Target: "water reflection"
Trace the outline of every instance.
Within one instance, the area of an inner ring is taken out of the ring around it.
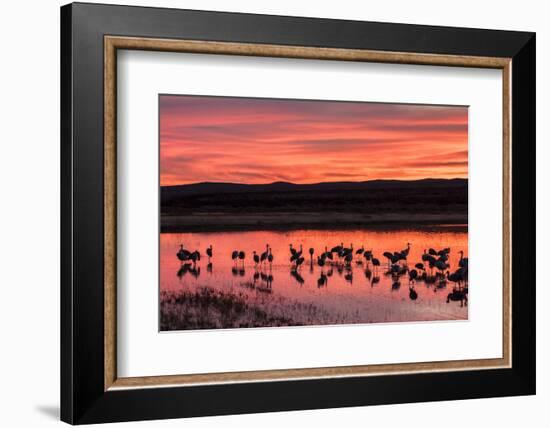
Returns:
[[[216,322],[217,328],[241,326],[355,323],[467,319],[468,286],[467,281],[467,234],[465,230],[443,230],[337,231],[249,232],[160,234],[161,315],[177,309],[163,305],[163,296],[173,296],[183,293],[202,293],[208,288],[208,302],[212,299],[211,293],[221,293],[219,301],[226,302],[230,316],[226,314]],[[168,329],[192,328],[183,320]],[[241,315],[253,309],[255,313],[243,321]],[[201,266],[205,266],[206,275],[201,275]],[[244,309],[233,314],[241,305]]]
[[[180,280],[188,273],[194,277],[194,278],[198,278],[200,275],[200,267],[196,266],[196,264],[188,263],[183,263],[177,272],[177,276]]]

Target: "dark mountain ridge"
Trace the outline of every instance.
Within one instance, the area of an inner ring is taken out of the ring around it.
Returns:
[[[374,180],[359,182],[324,182],[309,184],[298,184],[287,182],[275,182],[267,184],[246,184],[222,182],[205,182],[182,185],[166,186],[161,186],[161,197],[163,202],[170,202],[171,200],[194,195],[202,195],[246,193],[284,192],[307,191],[325,191],[346,190],[400,189],[445,188],[467,188],[468,180],[459,178],[449,179],[428,178],[419,180]]]

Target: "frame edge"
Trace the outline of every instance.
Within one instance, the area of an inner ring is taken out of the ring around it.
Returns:
[[[72,103],[73,97],[72,58],[72,4],[60,7],[60,20],[61,24],[60,41],[60,124],[61,135],[60,148],[61,175],[60,222],[61,236],[60,249],[61,253],[60,268],[61,282],[60,321],[61,325],[60,350],[60,420],[69,423],[74,423],[74,392],[73,385],[74,381],[73,370],[73,302],[72,241],[73,237],[72,222],[73,218],[72,205],[72,163]]]

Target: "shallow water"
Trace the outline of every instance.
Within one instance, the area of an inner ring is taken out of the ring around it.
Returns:
[[[439,226],[419,229],[365,230],[315,230],[190,233],[166,233],[160,235],[160,292],[195,291],[203,287],[246,296],[249,302],[296,320],[296,324],[309,325],[447,320],[468,319],[467,305],[454,301],[447,303],[447,297],[454,285],[448,282],[444,288],[420,281],[410,283],[407,273],[397,280],[386,273],[388,266],[382,252],[404,250],[408,241],[411,245],[407,263],[410,268],[420,261],[424,249],[433,248],[437,250],[447,247],[451,248],[449,260],[451,272],[457,269],[461,250],[468,255],[468,242],[467,227]],[[350,268],[338,263],[321,267],[317,265],[316,258],[327,246],[329,250],[340,243],[347,247],[353,244],[354,251],[362,246],[371,251],[382,263],[378,269],[366,265],[364,258],[355,256]],[[190,251],[199,250],[202,258],[196,265],[182,269],[182,263],[175,257],[181,243]],[[259,254],[265,251],[266,245],[271,246],[274,257],[273,264],[256,265],[253,261],[253,250]],[[296,272],[289,261],[291,244],[298,249],[302,245],[305,261]],[[246,254],[244,263],[232,261],[232,250],[243,250]],[[205,248],[213,245],[213,256],[209,263]],[[181,322],[174,329],[187,329],[191,327]],[[326,275],[326,284],[318,284],[321,274]],[[314,248],[314,255],[311,263],[308,248]],[[222,324],[213,328],[236,327]]]

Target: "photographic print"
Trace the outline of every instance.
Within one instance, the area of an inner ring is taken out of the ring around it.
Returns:
[[[161,331],[186,330],[464,320],[468,319],[468,107],[460,106],[160,94],[159,98],[160,192],[160,257],[159,317]]]

